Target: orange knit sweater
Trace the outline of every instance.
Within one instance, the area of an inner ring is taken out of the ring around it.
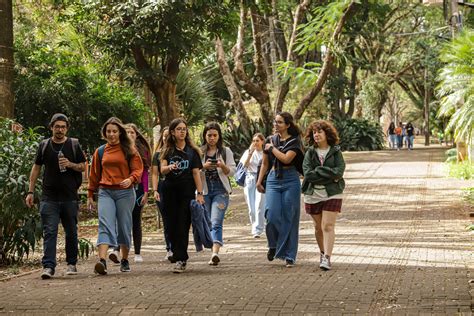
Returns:
[[[138,183],[141,178],[143,170],[143,164],[139,154],[136,148],[133,156],[130,160],[130,166],[119,144],[114,145],[106,144],[102,160],[102,174],[99,175],[101,167],[100,166],[97,148],[94,154],[89,178],[88,197],[92,197],[94,192],[100,187],[111,189],[122,189],[119,185],[122,181],[128,178],[134,183]]]

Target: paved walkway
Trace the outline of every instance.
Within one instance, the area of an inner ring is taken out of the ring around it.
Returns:
[[[319,269],[313,228],[309,216],[301,215],[300,244],[297,266],[291,269],[285,268],[281,261],[267,262],[265,239],[251,238],[241,191],[235,192],[224,232],[226,243],[221,256],[222,264],[212,268],[206,264],[211,253],[191,253],[188,270],[179,276],[170,272],[172,266],[163,260],[164,253],[161,234],[147,235],[143,253],[146,262],[132,266],[132,273],[120,273],[117,266],[110,266],[108,276],[102,277],[92,275],[93,260],[79,264],[79,275],[74,277],[63,276],[64,264],[57,269],[57,277],[48,281],[40,280],[37,273],[0,283],[0,312],[29,313],[85,313],[210,314],[401,314],[471,314],[474,303],[469,281],[473,277],[473,234],[466,231],[464,226],[471,222],[460,200],[460,188],[474,183],[444,178],[443,163],[443,150],[439,148],[419,148],[411,152],[384,151],[373,153],[345,153],[348,166],[346,173],[347,188],[343,211],[338,220],[336,228],[337,239],[333,259],[333,270],[324,272]]]

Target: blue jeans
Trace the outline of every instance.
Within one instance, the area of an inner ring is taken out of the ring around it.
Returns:
[[[65,202],[49,201],[45,200],[40,202],[40,213],[42,221],[43,235],[43,242],[44,254],[42,260],[42,264],[44,268],[51,268],[54,270],[56,266],[56,251],[59,222],[61,222],[65,232],[66,252],[66,258],[67,264],[75,265],[77,263],[78,249],[77,221],[78,209],[78,201],[63,201]]]
[[[259,235],[264,232],[265,222],[265,214],[264,207],[265,195],[257,191],[256,187],[256,183],[258,175],[254,173],[247,172],[245,181],[244,192],[245,197],[249,211],[249,216],[252,227],[252,235]]]
[[[100,188],[98,195],[98,209],[99,221],[97,246],[104,244],[114,247],[122,245],[130,249],[131,241],[132,219],[132,212],[136,197],[135,190],[132,188],[115,190]]]
[[[397,148],[397,135],[395,134],[390,134],[389,137],[389,144],[390,148],[394,149]]]
[[[400,149],[403,147],[403,136],[401,135],[397,135],[397,148]]]
[[[267,178],[265,204],[267,224],[266,227],[266,233],[268,241],[268,247],[276,249],[275,258],[290,260],[294,262],[296,259],[298,247],[299,222],[300,214],[300,194],[301,186],[298,173],[294,168],[282,170],[282,177],[277,179],[275,170],[271,170]]]
[[[414,137],[415,136],[407,136],[408,147],[409,149],[413,149]]]
[[[219,180],[213,180],[207,181],[208,189],[208,194],[204,196],[205,202],[206,210],[210,211],[211,217],[212,228],[211,233],[213,242],[218,244],[223,245],[223,223],[226,211],[228,207],[229,201],[229,196],[221,181]]]

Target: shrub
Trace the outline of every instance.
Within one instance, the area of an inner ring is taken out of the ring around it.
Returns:
[[[340,137],[340,146],[343,151],[364,151],[381,150],[384,146],[384,134],[379,124],[370,121],[366,119],[337,119],[333,121]]]
[[[469,180],[473,177],[474,173],[474,166],[470,161],[466,160],[467,161],[459,162],[460,163],[455,162],[449,163],[449,176],[455,178],[467,180]]]
[[[32,164],[34,160],[38,144],[41,138],[35,129],[30,129],[17,132],[13,131],[12,127],[13,121],[8,119],[0,118],[0,169],[0,262],[7,263],[20,261],[33,250],[42,233],[38,209],[34,208],[29,209],[24,202],[25,196],[28,190],[29,175]],[[38,179],[37,186],[39,192],[41,184],[41,179]]]

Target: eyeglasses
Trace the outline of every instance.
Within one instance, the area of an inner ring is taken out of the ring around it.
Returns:
[[[285,124],[285,122],[284,121],[280,121],[274,120],[273,123],[276,124]]]
[[[55,126],[57,125],[53,126],[53,129],[60,130],[60,129],[64,130],[68,128],[67,127],[66,125],[60,126]]]
[[[185,127],[178,127],[174,129],[177,131],[185,131],[188,129]]]

